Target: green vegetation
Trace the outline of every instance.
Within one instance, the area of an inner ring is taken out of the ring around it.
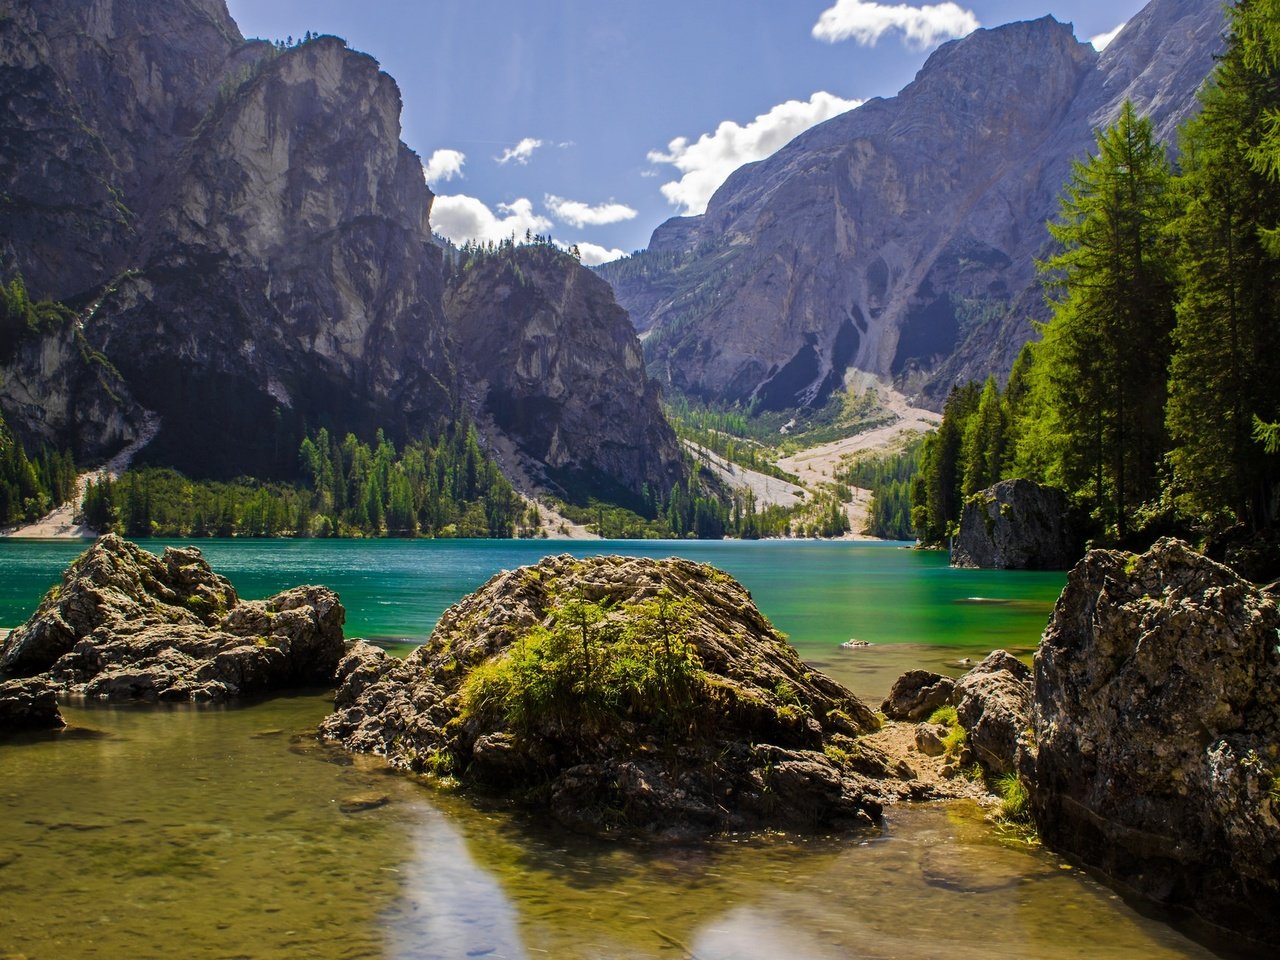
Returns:
[[[996,777],[993,785],[1001,800],[997,813],[999,819],[1008,823],[1027,824],[1031,822],[1030,794],[1025,783],[1014,772]]]
[[[938,708],[930,715],[929,723],[945,726],[947,730],[942,739],[945,759],[952,762],[960,762],[965,756],[967,745],[967,737],[966,732],[959,722],[956,707],[949,705],[945,705]]]
[[[727,461],[757,472],[792,482],[798,482],[797,478],[776,465],[777,451],[755,437],[753,425],[741,411],[721,410],[690,402],[687,398],[679,397],[672,402],[663,406],[664,413],[680,439],[698,445]]]
[[[1280,25],[1274,3],[1257,0],[1233,8],[1228,48],[1201,97],[1203,110],[1181,130],[1180,170],[1172,173],[1149,124],[1126,105],[1115,126],[1098,134],[1096,155],[1076,164],[1062,199],[1061,218],[1050,227],[1058,248],[1042,265],[1054,312],[1039,341],[1024,348],[1002,392],[993,381],[953,389],[939,429],[926,439],[913,492],[913,528],[925,542],[941,542],[954,530],[966,497],[1001,478],[1024,477],[1062,488],[1092,520],[1099,539],[1136,547],[1167,531],[1201,538],[1238,523],[1255,533],[1275,526],[1280,482],[1280,377],[1280,70]]]
[[[442,431],[438,437],[409,443],[400,451],[379,431],[372,447],[349,434],[340,442],[323,429],[302,441],[300,456],[306,484],[298,486],[244,479],[228,483],[189,480],[171,469],[152,468],[128,471],[115,483],[105,478],[88,486],[81,509],[86,524],[101,529],[114,529],[130,536],[290,536],[511,537],[518,531],[529,534],[536,522],[490,456],[481,449],[474,427],[463,420]]]
[[[77,474],[72,456],[66,452],[60,453],[44,447],[34,459],[29,458],[22,444],[9,430],[0,414],[0,527],[37,520],[55,507],[70,500],[75,495]]]
[[[675,737],[685,730],[703,682],[702,666],[686,635],[690,613],[688,603],[664,593],[650,600],[623,604],[615,611],[576,595],[559,600],[551,626],[535,625],[500,655],[472,669],[462,687],[461,720],[497,721],[515,732],[528,733],[545,724],[577,728],[607,729],[625,721],[644,722]]]
[[[912,492],[915,479],[919,472],[924,445],[922,438],[910,441],[901,451],[879,455],[864,455],[842,465],[837,472],[837,479],[840,483],[871,490],[872,496],[868,512],[868,521],[863,533],[885,539],[903,540],[915,538],[912,520]]]
[[[22,341],[73,322],[75,318],[74,312],[60,303],[49,300],[31,301],[21,276],[15,276],[7,285],[0,281],[0,363],[11,359]]]

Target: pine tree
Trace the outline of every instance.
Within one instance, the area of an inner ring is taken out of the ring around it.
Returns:
[[[1280,413],[1280,250],[1272,250],[1280,212],[1280,26],[1276,0],[1254,1],[1232,10],[1232,29],[1227,49],[1202,97],[1202,111],[1183,128],[1179,202],[1182,212],[1170,230],[1177,239],[1181,287],[1169,388],[1168,426],[1174,442],[1171,458],[1179,507],[1194,516],[1246,520],[1256,528],[1275,518],[1267,516],[1278,465],[1252,438],[1253,416],[1273,421]]]
[[[1123,541],[1135,508],[1158,493],[1158,466],[1168,446],[1163,416],[1173,320],[1172,264],[1164,230],[1171,216],[1168,163],[1147,119],[1139,119],[1127,101],[1116,124],[1097,136],[1097,155],[1076,163],[1061,201],[1061,219],[1049,227],[1061,250],[1040,265],[1052,296],[1053,317],[1037,350],[1033,390],[1043,392],[1036,402],[1049,418],[1035,439],[1048,449],[1047,478],[1091,503],[1095,516]]]

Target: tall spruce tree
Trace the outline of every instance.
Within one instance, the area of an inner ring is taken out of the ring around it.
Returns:
[[[1170,216],[1170,171],[1162,146],[1155,140],[1149,120],[1138,117],[1127,101],[1116,124],[1097,135],[1097,154],[1076,163],[1061,200],[1061,218],[1049,228],[1060,249],[1041,265],[1054,314],[1035,353],[1030,407],[1044,413],[1045,421],[1026,433],[1021,442],[1040,449],[1021,451],[1021,460],[1041,463],[1048,479],[1091,504],[1094,515],[1119,540],[1126,539],[1134,509],[1158,492],[1158,466],[1167,449],[1164,414],[1173,322],[1173,271],[1165,229]]]
[[[1280,411],[1280,257],[1276,228],[1280,223],[1280,0],[1247,0],[1231,11],[1231,30],[1226,51],[1202,96],[1202,110],[1182,131],[1182,174],[1178,183],[1180,214],[1171,227],[1177,240],[1180,288],[1169,389],[1168,425],[1174,444],[1171,454],[1178,505],[1189,514],[1219,521],[1235,517],[1257,528],[1271,522],[1278,462],[1253,437],[1254,416],[1275,421]]]

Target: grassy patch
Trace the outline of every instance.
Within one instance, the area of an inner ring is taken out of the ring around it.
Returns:
[[[504,652],[474,669],[462,685],[462,718],[526,733],[551,725],[609,728],[624,720],[645,720],[655,729],[673,732],[688,720],[703,685],[702,665],[687,638],[688,604],[663,595],[650,600],[625,604],[615,610],[578,598],[564,598],[557,605],[551,626],[535,625]]]

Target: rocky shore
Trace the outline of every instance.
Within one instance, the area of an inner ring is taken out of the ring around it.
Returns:
[[[677,842],[731,831],[855,831],[875,827],[889,802],[969,797],[994,803],[989,786],[1018,784],[1045,845],[1105,874],[1118,888],[1267,945],[1280,945],[1280,617],[1274,595],[1175,540],[1160,540],[1144,555],[1092,550],[1071,572],[1031,668],[999,649],[958,679],[916,669],[899,678],[877,714],[836,681],[806,665],[735,580],[712,567],[679,559],[556,556],[498,576],[447,610],[427,643],[402,661],[362,641],[342,641],[342,604],[324,587],[298,587],[263,601],[242,602],[193,548],[155,555],[108,535],[75,561],[32,618],[0,643],[0,731],[58,726],[57,697],[68,693],[104,699],[213,700],[297,685],[338,684],[334,708],[318,735],[351,751],[381,755],[394,768],[514,799],[577,831],[599,836]]]
[[[44,597],[34,615],[0,642],[0,706],[13,699],[14,723],[0,719],[0,727],[62,724],[48,709],[58,692],[102,700],[219,701],[251,693],[265,693],[288,687],[327,685],[345,649],[342,628],[345,612],[336,594],[324,587],[298,586],[261,601],[241,601],[229,581],[213,572],[197,548],[166,549],[160,558],[117,536],[106,535],[79,557]],[[1,706],[0,718],[10,714]]]
[[[888,801],[966,796],[974,792],[968,781],[921,775],[888,737],[872,737],[882,726],[875,713],[835,680],[806,666],[735,580],[712,567],[687,561],[607,557],[578,560],[566,555],[499,575],[446,612],[428,642],[402,662],[366,645],[356,646],[340,666],[336,710],[321,726],[321,736],[356,751],[380,754],[396,768],[451,777],[466,785],[515,796],[573,829],[600,835],[679,841],[721,832],[763,829],[824,830],[870,827]]]

